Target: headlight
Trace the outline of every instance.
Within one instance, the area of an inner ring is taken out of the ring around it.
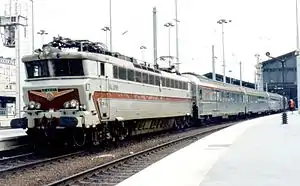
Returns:
[[[79,102],[76,100],[72,100],[70,101],[70,105],[73,109],[74,108],[79,105]]]
[[[81,105],[78,107],[82,110],[86,110],[86,105]]]
[[[64,108],[69,108],[70,106],[70,102],[65,102],[63,105]]]
[[[36,104],[34,101],[30,101],[28,106],[30,110],[31,109],[34,109],[35,108],[35,104]]]
[[[40,103],[36,103],[35,106],[35,108],[39,110],[41,108],[41,104]]]

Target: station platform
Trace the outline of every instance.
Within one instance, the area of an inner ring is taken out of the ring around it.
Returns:
[[[27,135],[24,129],[2,129],[4,130],[0,130],[0,141],[5,141],[3,140],[11,139],[17,137],[25,136]]]
[[[15,117],[0,116],[0,130],[5,129],[11,128],[10,125],[10,121]]]
[[[293,115],[290,111],[288,114],[288,124],[282,125],[281,118],[281,114],[272,115],[245,121],[212,134],[174,153],[155,163],[138,173],[118,184],[118,186],[154,186],[152,185],[163,186],[169,185],[176,186],[268,186],[294,186],[299,185],[300,179],[299,175],[300,171],[300,162],[299,158],[300,154],[300,115],[294,111]]]
[[[27,135],[24,129],[7,129],[3,130],[0,130],[0,152],[10,150],[21,147],[26,145],[28,141],[27,140]]]

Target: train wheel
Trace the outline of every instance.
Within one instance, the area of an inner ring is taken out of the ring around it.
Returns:
[[[120,141],[121,139],[121,141],[127,138],[128,134],[129,134],[128,129],[125,125],[124,122],[118,122],[118,137]]]
[[[177,118],[175,118],[174,121],[173,126],[176,130],[180,130],[184,128],[184,124],[183,121]]]
[[[184,124],[184,128],[189,128],[191,124],[191,120],[189,116],[185,116],[183,119]]]
[[[86,134],[83,128],[76,128],[72,131],[73,141],[74,145],[77,147],[81,147],[85,145],[86,141]]]

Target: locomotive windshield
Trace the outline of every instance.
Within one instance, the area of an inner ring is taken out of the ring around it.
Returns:
[[[34,78],[49,77],[49,73],[48,62],[47,60],[39,60],[41,61],[36,61],[25,63],[26,68],[27,70],[27,74],[28,78]]]
[[[28,62],[25,63],[28,78],[34,78],[51,77],[72,76],[84,76],[82,60],[80,59],[56,59],[54,60],[43,60]]]
[[[54,76],[82,76],[84,75],[83,70],[82,60],[80,59],[62,59],[64,60],[58,59],[56,59],[52,61],[53,66],[54,70]]]

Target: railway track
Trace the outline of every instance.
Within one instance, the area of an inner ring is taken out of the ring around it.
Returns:
[[[49,162],[61,160],[67,158],[71,158],[78,155],[83,154],[83,151],[78,151],[80,152],[76,152],[65,154],[52,157],[46,157],[37,155],[33,153],[28,153],[15,156],[6,158],[0,159],[0,174],[5,173],[7,173],[13,171],[20,171],[23,169],[31,168],[36,166],[43,165],[46,163],[51,163]]]
[[[115,185],[126,179],[145,168],[157,161],[178,150],[216,131],[220,130],[234,124],[225,124],[222,125],[205,128],[202,131],[192,135],[180,138],[145,150],[112,161],[93,168],[76,174],[48,184],[48,186],[65,185],[104,185],[106,186]]]
[[[31,168],[39,166],[43,166],[48,163],[54,163],[61,160],[65,160],[68,158],[70,158],[78,156],[82,156],[99,152],[99,148],[98,151],[89,151],[87,152],[83,151],[79,151],[71,153],[63,153],[65,154],[60,153],[60,155],[56,155],[51,157],[46,157],[47,153],[42,155],[37,155],[36,153],[30,152],[24,152],[20,154],[14,156],[10,156],[6,157],[4,156],[0,158],[0,175],[2,174],[21,171],[25,169]],[[130,142],[129,141],[122,144],[119,145],[125,145]],[[138,143],[138,140],[135,142]]]

